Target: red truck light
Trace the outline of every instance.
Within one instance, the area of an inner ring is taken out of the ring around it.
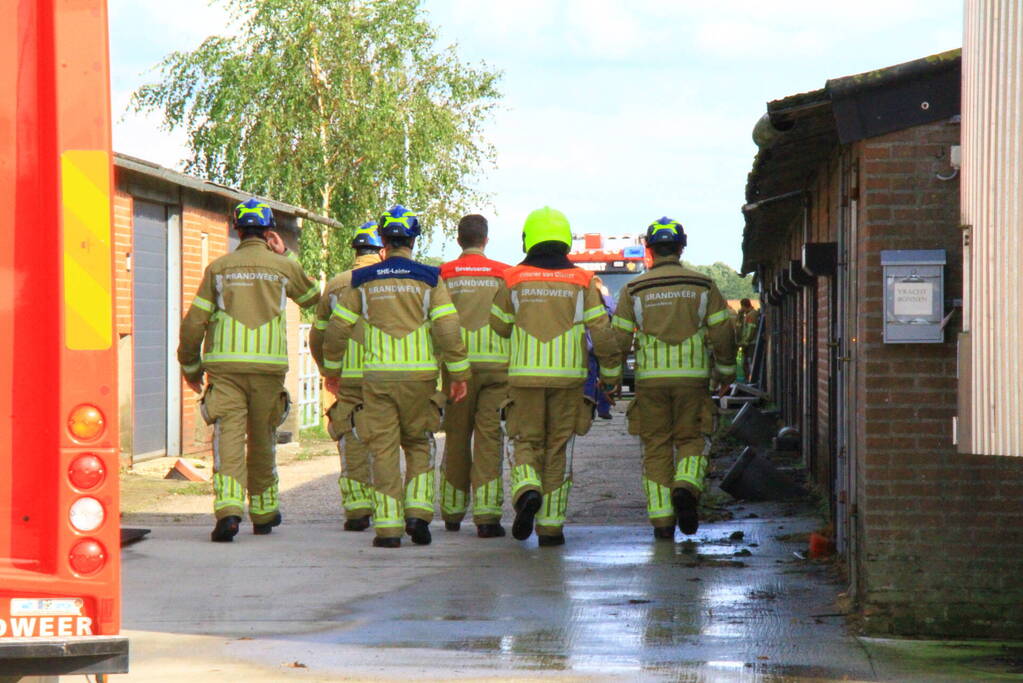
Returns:
[[[75,488],[84,491],[97,487],[104,481],[106,473],[102,460],[96,456],[91,454],[81,456],[72,461],[68,469],[68,476],[71,483]]]
[[[69,552],[69,563],[73,571],[80,575],[86,576],[98,572],[106,563],[106,552],[104,548],[98,541],[91,539],[85,539],[75,544]]]
[[[95,406],[84,404],[73,409],[68,419],[68,430],[74,438],[80,441],[93,441],[101,436],[105,428],[105,420],[100,410]]]

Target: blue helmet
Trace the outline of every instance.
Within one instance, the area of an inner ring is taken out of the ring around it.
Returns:
[[[235,209],[235,217],[234,224],[236,228],[250,227],[254,227],[266,229],[275,227],[275,220],[271,209],[268,204],[255,198],[252,198],[237,205]]]
[[[378,232],[381,237],[397,237],[414,238],[421,234],[420,226],[417,215],[400,205],[395,205],[381,215],[378,221]]]
[[[646,234],[645,241],[648,246],[659,243],[670,243],[677,244],[684,248],[687,243],[687,237],[682,225],[676,221],[667,217],[661,217],[648,226]]]
[[[357,229],[353,238],[350,244],[351,248],[366,248],[383,249],[383,243],[377,231],[377,222],[370,221],[365,223]]]

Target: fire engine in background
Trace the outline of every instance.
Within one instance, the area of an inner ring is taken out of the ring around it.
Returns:
[[[573,246],[568,258],[579,267],[596,273],[607,288],[616,303],[619,293],[626,283],[649,267],[651,260],[640,235],[607,236],[597,233],[587,233],[582,235],[573,235]],[[635,383],[635,358],[631,352],[627,357],[623,370],[622,385],[627,391],[634,391]]]
[[[127,672],[128,642],[120,635],[117,360],[113,316],[111,220],[111,156],[107,14],[104,0],[0,0],[0,89],[0,276],[0,501],[0,677]]]

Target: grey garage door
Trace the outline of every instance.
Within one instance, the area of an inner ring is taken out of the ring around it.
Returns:
[[[133,289],[134,302],[133,325],[133,459],[165,455],[167,447],[167,366],[168,350],[167,307],[168,285],[168,235],[167,210],[165,206],[136,200],[134,204]]]

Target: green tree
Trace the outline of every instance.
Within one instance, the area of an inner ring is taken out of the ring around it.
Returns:
[[[711,265],[695,265],[684,262],[687,267],[694,269],[710,277],[714,280],[725,299],[738,299],[745,298],[756,299],[758,296],[752,286],[752,275],[742,278],[734,269],[722,262],[717,262]]]
[[[331,273],[348,266],[352,257],[347,245],[353,229],[396,202],[420,212],[427,239],[433,230],[449,234],[458,216],[486,200],[470,184],[494,158],[493,148],[483,139],[482,130],[500,96],[496,86],[500,74],[484,66],[461,63],[453,47],[439,48],[435,31],[423,17],[417,0],[218,0],[227,4],[241,28],[231,37],[212,35],[192,52],[172,52],[157,66],[161,79],[134,92],[132,107],[137,111],[161,111],[167,129],[184,128],[192,151],[185,171],[313,210],[344,223],[345,229],[302,230],[302,261],[310,271]]]

